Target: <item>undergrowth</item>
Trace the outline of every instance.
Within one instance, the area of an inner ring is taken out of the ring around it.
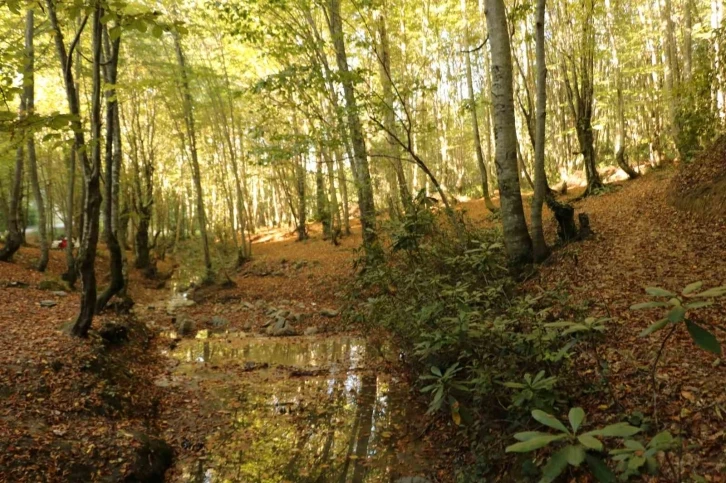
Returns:
[[[414,209],[401,220],[389,222],[385,262],[362,269],[352,294],[355,320],[364,327],[385,329],[395,337],[404,357],[419,380],[419,389],[429,397],[429,411],[453,424],[469,450],[457,466],[457,481],[483,481],[505,475],[508,481],[553,481],[566,472],[577,475],[589,472],[599,481],[623,481],[643,473],[656,473],[658,469],[658,456],[680,444],[671,434],[649,424],[650,419],[624,414],[609,382],[607,365],[598,351],[610,320],[590,307],[572,303],[565,294],[555,291],[534,296],[522,292],[507,265],[499,230],[471,227],[460,214],[453,228],[454,218],[435,215],[425,195],[418,195]],[[617,411],[615,423],[600,429],[587,428],[581,435],[577,430],[586,424],[584,411],[576,405],[578,400],[595,397]],[[575,321],[559,321],[551,309],[565,304]],[[591,361],[596,367],[588,382],[582,379],[582,361]],[[555,415],[571,414],[572,430],[564,426]],[[543,425],[557,430],[558,434],[542,433]],[[562,442],[558,451],[544,449]],[[607,449],[599,437],[609,438]],[[639,427],[628,424],[637,419]],[[512,445],[512,435],[520,442]],[[680,474],[670,479],[680,482]]]

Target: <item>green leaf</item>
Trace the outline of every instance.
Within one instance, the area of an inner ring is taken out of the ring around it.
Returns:
[[[443,377],[442,376],[441,370],[438,367],[434,366],[432,366],[431,369],[432,374],[433,374],[439,377]]]
[[[635,440],[625,440],[624,442],[624,446],[629,449],[635,451],[645,451],[646,448],[639,442]]]
[[[628,469],[633,470],[638,470],[645,462],[645,457],[641,455],[633,455],[630,459],[628,463]]]
[[[693,309],[697,309],[706,307],[711,305],[714,303],[711,301],[698,301],[694,302],[688,303],[684,307],[688,310]]]
[[[720,344],[714,335],[710,332],[696,324],[690,321],[686,321],[686,324],[688,331],[696,345],[707,351],[708,351],[720,356],[722,352]]]
[[[656,287],[646,287],[645,292],[652,296],[661,297],[672,297],[676,296],[676,294],[662,288]]]
[[[587,454],[586,459],[587,464],[593,476],[601,483],[614,483],[617,481],[615,475],[601,459],[593,455]]]
[[[586,448],[598,451],[603,451],[604,448],[602,442],[593,436],[588,434],[578,435],[578,441],[586,447]]]
[[[676,306],[668,312],[667,318],[669,321],[675,323],[680,322],[685,318],[686,309],[681,306]]]
[[[665,302],[653,301],[649,302],[646,302],[633,305],[629,308],[632,310],[637,310],[655,308],[664,307],[670,305]]]
[[[157,39],[162,37],[164,32],[162,27],[158,25],[154,25],[152,29],[152,35]]]
[[[550,434],[542,432],[537,431],[524,431],[526,432],[521,432],[514,434],[514,438],[520,441],[528,441],[532,439],[538,437],[547,436]]]
[[[503,385],[508,388],[515,389],[522,389],[526,387],[525,385],[521,383],[511,382],[507,382],[503,383]]]
[[[674,439],[669,431],[662,431],[653,437],[648,444],[648,448],[658,448],[666,446],[673,444]]]
[[[568,463],[563,449],[552,455],[543,468],[542,473],[542,478],[540,479],[540,483],[551,483],[555,481],[565,469]]]
[[[685,295],[689,294],[701,288],[703,284],[703,282],[702,281],[698,281],[687,285],[682,291],[682,294]]]
[[[566,435],[556,435],[546,434],[548,435],[536,437],[508,446],[504,451],[508,453],[512,452],[517,453],[529,452],[546,446],[551,442],[560,440],[566,437]]]
[[[569,421],[574,433],[577,433],[578,430],[585,418],[585,414],[584,410],[580,407],[571,408],[568,415]]]
[[[555,417],[543,411],[535,409],[531,413],[533,418],[542,424],[551,428],[556,429],[564,433],[569,434],[569,432],[565,426]]]
[[[707,290],[698,294],[695,294],[694,297],[718,297],[726,295],[726,286],[722,286],[720,287],[715,287]]]
[[[594,436],[613,437],[626,437],[633,436],[642,430],[629,424],[624,422],[622,423],[618,423],[606,426],[606,427],[591,431],[585,434]]]
[[[561,449],[569,465],[577,467],[584,461],[585,457],[585,451],[583,447],[579,445],[569,445]]]
[[[664,328],[669,322],[669,318],[665,318],[653,324],[646,329],[644,330],[640,333],[640,337],[643,337],[660,330]]]

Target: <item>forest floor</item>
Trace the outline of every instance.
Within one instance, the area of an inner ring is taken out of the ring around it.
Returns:
[[[40,282],[56,279],[63,270],[63,254],[55,251],[46,276],[30,269],[37,251],[24,247],[12,264],[0,263],[0,343],[6,348],[0,355],[0,481],[115,481],[138,470],[135,463],[146,444],[145,434],[160,435],[172,445],[178,462],[167,476],[172,481],[206,480],[217,476],[244,482],[241,473],[265,481],[304,481],[367,470],[370,480],[421,474],[440,482],[450,481],[455,449],[444,440],[456,431],[439,421],[430,423],[424,415],[426,401],[409,386],[406,375],[384,334],[359,334],[339,316],[347,286],[352,283],[360,239],[356,229],[338,248],[321,239],[318,226],[311,226],[311,240],[298,244],[291,235],[273,231],[253,244],[254,260],[237,272],[228,272],[235,286],[187,289],[182,267],[160,264],[160,271],[177,273],[163,286],[132,274],[131,293],[137,303],[130,321],[111,313],[102,315],[94,326],[113,319],[131,324],[130,343],[115,349],[104,346],[98,338],[78,342],[58,330],[77,313],[77,297],[39,289]],[[610,187],[606,193],[576,202],[576,210],[589,214],[595,237],[557,249],[523,288],[536,296],[544,291],[570,294],[552,313],[563,319],[578,313],[611,317],[603,351],[615,396],[626,412],[651,414],[650,368],[662,335],[639,339],[640,331],[658,319],[652,311],[629,311],[630,305],[646,300],[644,286],[659,286],[676,292],[691,281],[704,280],[704,288],[726,284],[726,222],[705,222],[671,207],[666,199],[671,172],[659,170],[641,178]],[[678,331],[662,355],[659,372],[658,419],[687,443],[674,464],[714,482],[726,481],[726,374],[720,360],[694,347],[686,331]],[[612,402],[592,399],[581,403],[594,420],[608,420],[620,413]],[[349,449],[355,441],[388,455],[384,464],[367,467]],[[480,200],[460,204],[476,224],[493,224]],[[575,364],[584,379],[596,378],[596,362],[583,354]],[[717,305],[699,312],[699,319],[723,328],[723,313]],[[306,334],[292,337],[247,337],[268,332],[267,325]],[[376,435],[358,428],[368,412],[375,418]],[[179,338],[184,323],[202,331],[196,338]],[[554,240],[554,220],[546,219],[548,239]],[[174,257],[187,263],[192,254],[185,252]],[[40,306],[48,299],[54,306]]]

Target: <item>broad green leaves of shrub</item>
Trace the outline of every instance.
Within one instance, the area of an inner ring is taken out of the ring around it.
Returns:
[[[705,350],[720,356],[722,352],[720,343],[713,333],[693,321],[689,316],[692,311],[713,305],[713,300],[708,300],[726,295],[726,286],[716,287],[701,292],[697,292],[702,288],[703,283],[699,281],[689,284],[682,289],[680,295],[659,287],[649,287],[645,289],[646,293],[656,299],[646,302],[640,303],[630,306],[631,310],[654,309],[666,309],[665,316],[641,332],[641,337],[647,336],[674,324],[685,324],[687,331],[696,345]]]
[[[552,454],[543,468],[540,483],[552,483],[568,466],[579,467],[585,460],[591,472],[599,481],[614,481],[615,477],[602,460],[592,453],[602,452],[604,448],[601,438],[615,437],[620,438],[627,438],[638,433],[641,429],[625,423],[617,423],[583,433],[578,433],[585,422],[586,416],[585,411],[579,407],[571,408],[568,415],[569,428],[554,416],[539,410],[532,410],[532,417],[541,424],[557,431],[555,434],[536,431],[517,432],[513,437],[520,442],[507,446],[506,453],[525,453],[533,451],[555,444],[564,446]]]
[[[646,472],[650,474],[655,474],[658,468],[657,453],[661,451],[667,451],[675,448],[678,444],[678,440],[671,435],[669,431],[663,431],[654,436],[645,447],[641,442],[634,440],[625,440],[623,448],[611,450],[609,453],[614,461],[618,462],[617,470],[620,474],[620,479],[625,481],[632,476],[636,476]]]
[[[451,409],[452,418],[456,424],[460,424],[461,420],[459,412],[459,403],[451,393],[453,391],[467,392],[468,388],[462,383],[455,380],[455,376],[462,370],[457,362],[442,372],[437,366],[431,367],[431,374],[419,376],[421,380],[433,380],[433,382],[420,390],[425,393],[432,392],[432,398],[427,413],[432,413],[440,410],[447,398]]]
[[[518,390],[512,397],[512,404],[516,407],[523,407],[541,409],[552,406],[555,398],[554,387],[558,377],[545,377],[545,371],[541,369],[533,378],[531,374],[526,373],[522,382],[516,382],[512,381],[503,383],[505,387]]]

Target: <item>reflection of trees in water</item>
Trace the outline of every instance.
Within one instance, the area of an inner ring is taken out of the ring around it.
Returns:
[[[377,387],[377,378],[375,374],[370,374],[362,377],[361,389],[359,394],[358,403],[358,411],[360,414],[360,422],[356,445],[356,462],[352,480],[353,483],[361,483],[365,477],[367,465],[365,465],[368,454],[368,447],[373,427],[373,410],[376,399]]]
[[[180,353],[186,362],[202,361],[207,362],[220,362],[224,360],[240,360],[300,367],[322,367],[334,364],[339,364],[347,368],[352,368],[355,364],[355,360],[361,357],[364,346],[358,342],[347,339],[328,339],[307,341],[293,340],[272,340],[268,339],[254,340],[233,340],[212,338],[208,340],[198,341],[191,341]]]
[[[395,439],[380,435],[392,430],[393,417],[387,378],[379,379],[375,373],[353,370],[367,348],[353,339],[342,338],[310,341],[295,339],[234,341],[230,343],[221,339],[197,340],[179,352],[191,361],[219,362],[222,358],[306,367],[330,365],[331,371],[327,377],[277,378],[264,382],[241,381],[231,378],[229,382],[221,381],[219,399],[222,408],[232,411],[230,425],[219,429],[208,442],[207,460],[188,468],[190,479],[196,482],[243,481],[313,483],[362,483],[366,481],[385,481],[395,474]]]

